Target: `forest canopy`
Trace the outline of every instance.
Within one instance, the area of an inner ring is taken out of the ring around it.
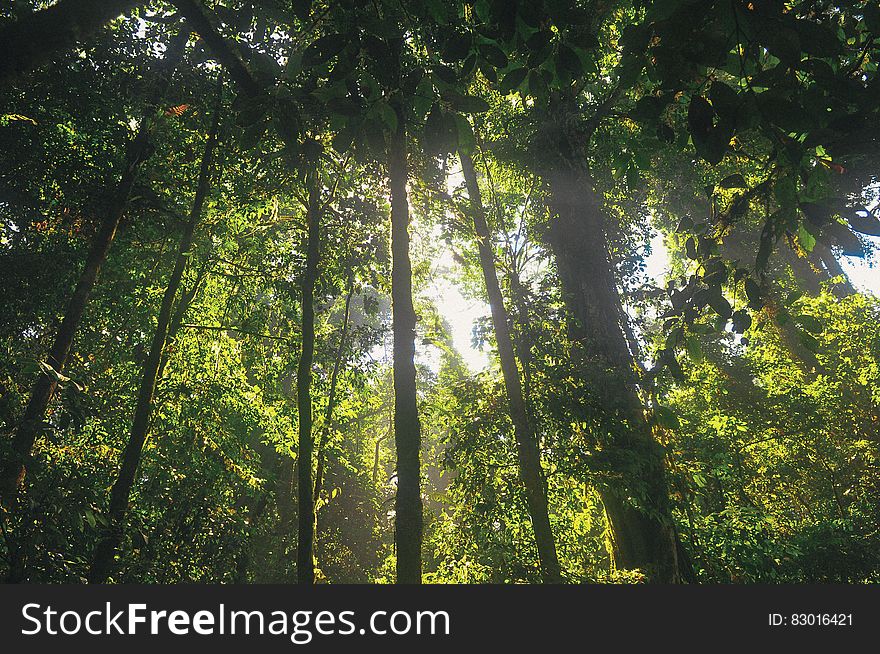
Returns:
[[[872,266],[880,232],[880,7],[874,0],[264,0],[0,0],[0,573],[7,582],[86,583],[759,583],[880,582],[880,290],[853,284],[842,260]],[[452,337],[463,328],[473,341],[463,346]]]

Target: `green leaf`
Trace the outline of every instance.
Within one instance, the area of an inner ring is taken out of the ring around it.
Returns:
[[[348,128],[343,128],[333,137],[332,144],[335,150],[340,154],[344,154],[348,151],[352,144],[354,139],[354,132]]]
[[[634,108],[630,113],[630,117],[637,121],[644,122],[652,121],[658,118],[660,114],[668,103],[662,98],[655,96],[644,96],[637,101]]]
[[[801,342],[807,350],[815,354],[819,352],[820,348],[820,344],[818,340],[812,335],[808,333],[804,332],[799,332],[799,338]]]
[[[726,177],[716,184],[717,187],[725,189],[740,188],[746,188],[747,185],[742,175],[737,173],[738,174],[733,174]]]
[[[452,85],[456,84],[457,80],[457,75],[454,69],[447,66],[439,65],[433,67],[433,74],[437,80],[445,84]]]
[[[647,25],[641,24],[629,24],[624,27],[620,40],[620,44],[623,45],[626,50],[630,51],[641,52],[647,49],[651,36],[651,30]]]
[[[241,134],[239,143],[243,150],[252,150],[260,143],[268,128],[269,124],[269,120],[263,120],[247,127]]]
[[[312,8],[313,0],[292,0],[292,7],[295,14],[299,20],[304,21],[308,20]]]
[[[498,69],[502,69],[508,66],[508,57],[498,46],[491,44],[486,45],[481,45],[479,49],[482,56],[488,63]]]
[[[806,314],[804,314],[794,317],[795,322],[805,329],[809,332],[815,334],[820,334],[825,330],[821,320],[813,316]]]
[[[865,5],[863,12],[864,23],[867,28],[875,34],[880,33],[880,7],[873,3],[869,2]]]
[[[800,299],[804,296],[804,291],[793,291],[788,294],[785,299],[786,306],[791,306]]]
[[[549,95],[549,87],[543,75],[537,70],[532,70],[528,76],[528,82],[530,94],[539,99],[546,99]]]
[[[732,314],[731,318],[734,331],[737,333],[742,334],[746,332],[750,327],[752,323],[752,319],[748,311],[741,309]]]
[[[499,91],[502,95],[506,95],[515,90],[518,89],[525,80],[529,72],[526,68],[522,67],[514,69],[505,75],[499,86]]]
[[[716,81],[712,83],[709,92],[709,97],[713,108],[718,114],[731,119],[735,119],[740,105],[740,99],[737,91],[723,82]]]
[[[386,102],[382,101],[376,105],[376,110],[382,123],[387,127],[390,133],[395,133],[398,128],[398,118],[394,109]]]
[[[794,22],[794,28],[800,37],[799,41],[803,51],[818,57],[830,58],[835,57],[842,52],[843,47],[833,28],[811,20],[801,19]]]
[[[433,83],[430,78],[426,76],[419,83],[415,91],[412,101],[412,109],[417,121],[422,121],[436,100],[436,95]]]
[[[426,148],[429,152],[437,154],[445,154],[455,150],[457,143],[457,126],[454,117],[447,114],[436,103],[427,116],[424,133]]]
[[[642,180],[638,167],[635,165],[631,165],[627,168],[626,175],[626,179],[627,187],[631,190],[638,188],[641,184]]]
[[[303,67],[311,67],[325,63],[334,56],[343,51],[349,42],[348,37],[338,33],[324,36],[318,39],[308,46],[303,53],[302,60]]]
[[[445,2],[442,0],[425,0],[424,5],[428,10],[434,20],[443,26],[448,23],[448,16]]]
[[[526,40],[526,45],[532,52],[541,52],[551,41],[552,37],[552,33],[546,30],[542,30],[535,33]]]
[[[479,60],[476,54],[470,54],[464,61],[461,66],[461,73],[464,78],[468,77],[476,70]]]
[[[846,218],[849,224],[852,229],[863,234],[874,236],[880,236],[880,220],[871,213],[866,210],[861,210],[848,214]]]
[[[444,99],[448,101],[454,110],[464,113],[481,113],[489,110],[490,106],[485,100],[476,96],[468,95],[464,95],[454,92],[448,92],[444,94]]]
[[[721,161],[727,149],[733,130],[730,123],[720,122],[718,126],[714,126],[715,111],[707,100],[701,96],[696,95],[691,98],[688,113],[688,128],[698,153],[710,164],[715,165]]]
[[[729,302],[724,298],[719,289],[708,296],[708,304],[722,319],[729,319],[732,314],[732,308]]]
[[[471,36],[467,34],[453,33],[446,40],[441,50],[441,55],[445,61],[455,62],[464,60],[470,52],[471,45],[472,41]]]
[[[749,302],[749,306],[755,309],[759,308],[763,305],[762,298],[762,293],[759,285],[751,278],[746,278],[744,285],[747,298]]]
[[[797,198],[797,188],[795,179],[791,175],[786,175],[777,179],[773,189],[774,197],[781,207],[786,208],[792,208],[796,207],[798,203]]]
[[[475,148],[475,137],[470,124],[464,116],[456,115],[455,120],[457,131],[459,149],[466,154],[472,154]]]
[[[816,238],[808,231],[802,222],[798,227],[798,240],[800,244],[806,252],[812,252],[816,244]]]
[[[700,341],[693,335],[688,335],[685,342],[687,354],[695,362],[699,362],[703,360],[704,356]]]
[[[829,247],[838,246],[844,255],[849,256],[864,258],[867,254],[861,241],[850,228],[836,221],[833,221],[823,227],[817,238]]]
[[[578,77],[583,74],[583,65],[580,58],[572,48],[564,44],[560,44],[557,53],[558,67],[563,70],[568,72],[574,77]]]
[[[774,215],[771,215],[766,221],[760,237],[758,252],[756,258],[756,269],[760,272],[765,272],[769,258],[775,243]]]
[[[658,425],[663,428],[671,430],[677,430],[680,426],[680,422],[677,415],[671,408],[663,406],[657,406],[655,410],[655,418]]]
[[[489,82],[493,84],[498,81],[497,69],[484,59],[479,59],[479,68],[483,75]]]

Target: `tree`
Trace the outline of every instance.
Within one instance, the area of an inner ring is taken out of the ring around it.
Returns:
[[[127,443],[122,455],[118,476],[111,490],[108,517],[110,523],[105,534],[96,546],[89,575],[90,583],[103,583],[111,573],[114,556],[120,542],[131,491],[138,469],[144,444],[148,436],[156,389],[166,351],[175,300],[178,296],[183,275],[191,253],[196,229],[199,223],[210,188],[213,162],[217,145],[222,106],[222,77],[218,87],[213,122],[206,141],[191,211],[180,238],[173,270],[167,283],[157,317],[156,326],[142,373],[134,416]]]
[[[0,82],[0,470],[5,481],[0,516],[0,572],[9,582],[370,583],[870,582],[877,580],[877,305],[859,277],[842,274],[876,257],[879,15],[871,2],[555,0],[405,3],[176,0],[151,4],[18,0],[3,10]]]
[[[317,181],[314,177],[309,184],[308,205],[306,211],[307,234],[306,265],[301,283],[302,293],[302,347],[297,370],[297,398],[299,422],[299,439],[297,456],[298,486],[298,513],[299,519],[297,561],[297,577],[300,584],[314,584],[314,554],[313,550],[315,523],[312,468],[313,462],[312,399],[310,394],[315,335],[314,319],[314,291],[319,272],[321,203]]]
[[[416,390],[415,349],[416,317],[412,299],[412,272],[409,250],[409,234],[410,220],[406,186],[408,181],[406,115],[401,100],[397,99],[392,106],[397,118],[397,129],[388,136],[388,173],[391,192],[392,274],[392,298],[394,349],[394,379],[395,401],[394,431],[397,456],[397,480],[395,536],[397,551],[397,583],[421,583],[421,554],[423,523],[421,495],[421,471],[419,457],[421,442]],[[397,70],[394,76],[399,82],[402,41],[396,40],[392,45],[392,57]]]
[[[48,60],[53,53],[68,49],[113,19],[142,3],[131,0],[119,0],[78,2],[74,0],[62,0],[44,9],[18,17],[16,21],[4,26],[0,34],[0,84],[3,84]]]
[[[467,153],[460,152],[463,174],[471,201],[475,233],[477,237],[481,265],[492,314],[493,323],[510,409],[510,414],[516,434],[521,477],[525,487],[531,521],[535,534],[544,580],[549,583],[559,583],[561,575],[549,516],[546,493],[546,484],[541,466],[538,444],[530,425],[516,360],[504,301],[495,270],[494,258],[490,245],[491,241],[473,161]]]
[[[73,340],[101,268],[106,258],[125,210],[140,167],[149,152],[149,136],[157,114],[159,105],[167,92],[173,72],[183,55],[189,35],[188,30],[181,30],[173,40],[165,57],[159,67],[155,91],[148,102],[136,136],[129,145],[123,170],[110,207],[94,238],[77,285],[71,297],[42,371],[33,386],[28,404],[13,443],[13,458],[5,463],[0,474],[0,496],[4,502],[10,502],[24,479],[27,459],[40,430],[40,426],[66,364]]]

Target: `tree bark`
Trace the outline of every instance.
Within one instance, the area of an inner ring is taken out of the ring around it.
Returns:
[[[301,284],[302,302],[302,331],[301,352],[298,364],[297,380],[298,430],[299,439],[297,459],[298,503],[297,580],[299,584],[314,585],[314,550],[315,510],[312,478],[313,448],[311,385],[315,338],[314,309],[314,292],[318,274],[320,251],[320,193],[316,173],[310,187],[306,219],[307,227],[306,264]]]
[[[0,31],[0,86],[4,86],[10,81],[45,62],[57,52],[69,49],[107,23],[138,5],[147,4],[141,0],[60,0],[52,6],[32,13],[6,25]]]
[[[602,211],[585,171],[558,166],[544,174],[550,189],[553,218],[548,225],[548,239],[554,253],[566,304],[572,317],[570,329],[575,346],[575,359],[589,383],[594,385],[598,405],[602,407],[601,426],[609,441],[603,444],[613,468],[609,481],[600,491],[610,526],[612,558],[617,569],[641,569],[651,581],[667,583],[681,582],[677,538],[672,521],[662,449],[655,441],[638,394],[634,365],[621,324],[617,289],[609,256]]]
[[[195,230],[198,224],[209,188],[213,156],[216,146],[221,107],[220,90],[211,129],[202,159],[196,191],[190,216],[179,242],[175,264],[165,290],[157,319],[157,323],[141,378],[137,402],[129,437],[120,462],[120,471],[111,491],[108,517],[109,525],[96,546],[88,578],[91,583],[105,583],[110,575],[115,554],[121,540],[131,491],[140,462],[144,444],[148,435],[155,391],[166,345],[174,304],[193,243]]]
[[[391,194],[393,351],[393,378],[395,398],[394,430],[397,461],[397,482],[395,526],[395,543],[397,552],[396,569],[397,584],[421,584],[421,553],[423,522],[420,482],[420,426],[417,404],[415,356],[415,338],[416,318],[412,295],[412,269],[409,251],[409,228],[410,218],[406,185],[408,177],[406,119],[400,103],[396,102],[394,107],[398,117],[398,129],[389,136],[388,169]]]
[[[149,138],[158,106],[168,90],[172,74],[183,55],[189,32],[183,29],[172,41],[165,58],[159,68],[159,80],[149,101],[136,136],[129,145],[121,178],[113,196],[111,205],[92,241],[85,265],[69,303],[47,358],[48,365],[59,374],[64,370],[73,340],[99,273],[108,253],[123,215],[140,166],[149,155]],[[52,397],[57,387],[57,377],[44,370],[35,382],[23,417],[13,440],[12,455],[0,471],[0,500],[7,504],[13,500],[26,474],[26,465]]]
[[[497,277],[489,230],[484,211],[478,182],[472,159],[467,153],[459,152],[463,173],[471,204],[481,266],[486,287],[508,402],[509,414],[514,427],[520,475],[525,491],[528,509],[536,542],[542,576],[545,583],[561,583],[561,572],[549,516],[546,482],[541,464],[540,453],[536,436],[531,427],[522,389],[519,371],[517,367],[508,316]]]

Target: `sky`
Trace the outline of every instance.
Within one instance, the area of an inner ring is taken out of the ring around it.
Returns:
[[[434,300],[440,314],[449,325],[453,346],[461,355],[471,371],[481,371],[489,365],[490,356],[488,351],[475,348],[472,344],[473,327],[478,320],[489,316],[490,310],[488,304],[479,300],[465,298],[459,287],[453,280],[458,276],[460,265],[452,257],[448,249],[444,249],[434,265],[435,275],[424,295]]]
[[[424,295],[434,300],[440,314],[449,324],[454,347],[462,356],[471,371],[476,372],[484,369],[490,364],[490,351],[473,348],[472,341],[473,328],[476,321],[489,315],[489,305],[481,301],[466,298],[455,282],[458,265],[446,249],[434,263],[436,273]],[[863,259],[856,257],[841,257],[840,261],[852,284],[860,291],[880,296],[880,255]],[[669,268],[668,253],[661,234],[656,234],[651,241],[651,253],[646,260],[646,273],[652,283],[662,287]],[[880,237],[864,237],[871,242],[876,250],[880,253]],[[431,360],[433,356],[426,352],[425,356]]]

